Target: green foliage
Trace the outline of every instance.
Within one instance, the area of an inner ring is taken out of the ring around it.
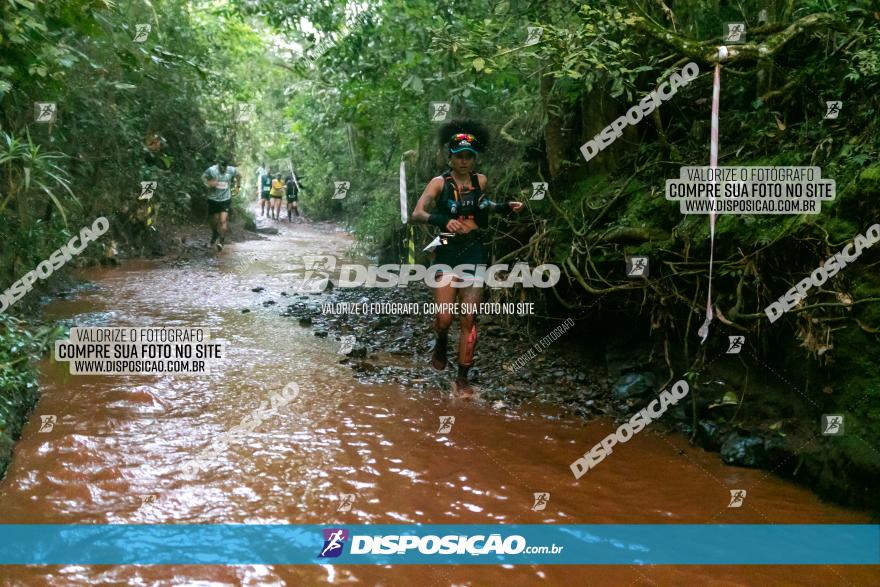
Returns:
[[[59,228],[66,227],[67,217],[62,200],[69,200],[68,204],[80,204],[71,190],[67,172],[60,164],[66,157],[60,152],[43,152],[41,146],[34,143],[28,133],[21,138],[0,132],[0,167],[4,179],[3,186],[5,193],[0,199],[0,217],[12,201],[19,212],[17,221],[0,228],[0,234],[7,245],[0,252],[0,268],[4,269],[4,281],[29,267],[33,267],[54,249],[50,249],[43,237],[45,224],[41,218],[32,218],[32,202],[45,199],[49,206],[54,206],[59,213],[62,223]]]
[[[4,130],[0,149],[0,239],[16,246],[0,252],[0,274],[7,285],[54,250],[68,234],[104,215],[110,220],[111,232],[103,244],[121,241],[136,252],[147,249],[162,231],[193,216],[193,203],[205,195],[199,175],[222,154],[235,160],[255,150],[247,123],[235,120],[236,104],[243,102],[259,103],[263,86],[257,70],[268,67],[265,36],[238,15],[211,2],[153,2],[50,1],[38,3],[11,1],[0,5],[3,23],[0,35],[0,124]],[[54,124],[36,124],[33,103],[56,102],[59,116]],[[139,200],[141,181],[158,181],[158,190],[150,202]],[[150,24],[152,29],[144,43],[134,42],[135,24]],[[101,254],[101,248],[91,248],[86,255]]]
[[[18,437],[28,414],[37,401],[37,383],[33,363],[40,358],[48,344],[58,336],[59,330],[52,328],[31,329],[19,321],[4,314],[0,314],[0,477],[5,470],[13,443]]]
[[[302,45],[304,55],[279,55],[295,79],[286,82],[285,124],[290,130],[289,151],[306,177],[306,205],[312,214],[349,220],[361,241],[376,254],[394,250],[400,237],[395,181],[399,160],[409,150],[410,211],[424,184],[445,167],[427,118],[428,101],[448,101],[456,115],[478,116],[493,129],[494,149],[479,159],[479,170],[488,175],[493,198],[524,200],[532,181],[551,180],[548,198],[527,204],[527,211],[510,230],[515,237],[496,239],[495,258],[509,253],[535,264],[550,262],[564,267],[566,308],[589,309],[602,293],[628,313],[649,315],[659,343],[688,344],[702,316],[708,275],[709,225],[707,216],[683,216],[663,197],[664,179],[678,176],[681,165],[707,165],[712,64],[698,58],[702,75],[635,127],[626,130],[609,150],[585,165],[577,148],[633,105],[673,71],[720,43],[724,22],[746,21],[749,44],[776,38],[767,57],[725,63],[722,73],[720,165],[821,166],[823,176],[836,179],[837,200],[824,203],[819,216],[719,216],[716,227],[714,297],[718,310],[769,348],[788,348],[796,364],[808,357],[822,381],[840,381],[837,407],[854,398],[855,390],[880,385],[876,361],[857,366],[845,359],[875,343],[880,323],[874,304],[845,301],[880,297],[867,265],[850,267],[815,296],[820,306],[789,314],[768,330],[762,323],[763,308],[880,216],[874,163],[880,155],[877,88],[880,41],[875,5],[868,0],[800,0],[771,3],[749,0],[740,3],[599,1],[595,2],[393,1],[363,5],[365,17],[358,19],[344,2],[240,2],[247,13],[267,18],[279,31]],[[638,284],[622,275],[622,256],[635,252],[650,255],[658,279]],[[777,39],[794,21],[824,12],[834,15],[828,26],[797,30],[782,44]],[[330,200],[333,180],[351,180],[352,194],[343,201]],[[825,100],[843,100],[844,116],[824,121]],[[875,444],[876,434],[867,432],[877,410],[859,414],[860,429]],[[526,45],[527,27],[542,27],[540,42]],[[640,21],[656,26],[654,36],[635,26]]]

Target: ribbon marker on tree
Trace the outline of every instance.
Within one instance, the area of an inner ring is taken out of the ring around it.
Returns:
[[[401,220],[403,224],[407,224],[408,214],[408,203],[406,185],[405,161],[401,158],[399,178],[400,202]]]
[[[402,157],[400,164],[400,177],[399,181],[400,195],[400,202],[401,220],[403,224],[406,224],[408,219],[408,202],[406,184],[405,161]],[[411,224],[408,227],[408,242],[407,246],[408,252],[408,264],[415,264],[414,255],[414,251],[413,228]]]
[[[292,176],[293,180],[298,192],[301,190],[297,177],[293,169],[292,162],[289,158],[287,162],[291,176]]]
[[[301,190],[297,177],[293,169],[292,163],[292,159],[287,159],[286,164],[287,162],[288,169],[296,187],[297,195]],[[299,213],[302,213],[302,206],[300,203],[299,208]]]
[[[718,60],[715,65],[713,84],[711,119],[710,146],[710,169],[716,169],[718,161],[719,123],[720,83],[720,62],[727,58],[728,52],[726,46],[720,46],[718,53]],[[714,211],[714,192],[710,196],[712,208],[710,212],[710,259],[707,302],[706,307],[706,317],[698,332],[701,337],[701,344],[705,342],[708,336],[710,324],[714,317],[712,305],[712,283],[714,259],[714,244],[716,215]]]

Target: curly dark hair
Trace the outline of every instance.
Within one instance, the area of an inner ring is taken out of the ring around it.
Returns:
[[[484,124],[476,120],[470,119],[456,119],[442,125],[438,130],[438,139],[441,145],[444,149],[448,149],[452,138],[455,134],[462,133],[473,134],[476,140],[474,148],[480,152],[485,152],[489,146],[489,130]]]

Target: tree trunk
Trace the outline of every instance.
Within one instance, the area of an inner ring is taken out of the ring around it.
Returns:
[[[605,100],[606,92],[599,88],[595,88],[581,96],[581,145],[587,142],[599,133],[618,116],[613,108],[614,104],[610,104]],[[613,153],[613,146],[600,152],[587,163],[592,171],[610,171],[616,164],[616,158]]]
[[[544,130],[544,137],[547,160],[551,179],[555,179],[559,171],[564,155],[564,142],[562,128],[562,119],[560,115],[561,110],[557,100],[553,96],[552,92],[554,84],[553,78],[544,74],[541,79],[540,89],[543,107],[547,115],[547,120]]]
[[[774,79],[775,66],[772,59],[758,59],[757,82],[756,88],[758,97],[764,96],[773,90],[774,86]],[[769,24],[777,25],[786,24],[790,21],[793,6],[793,0],[774,0],[768,11]]]

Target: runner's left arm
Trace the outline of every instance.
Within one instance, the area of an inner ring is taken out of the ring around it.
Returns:
[[[482,174],[478,174],[478,179],[483,197],[488,202],[491,211],[507,216],[522,211],[523,205],[521,202],[511,201],[504,203],[496,203],[491,200],[485,195],[487,192],[488,180],[486,176]]]

